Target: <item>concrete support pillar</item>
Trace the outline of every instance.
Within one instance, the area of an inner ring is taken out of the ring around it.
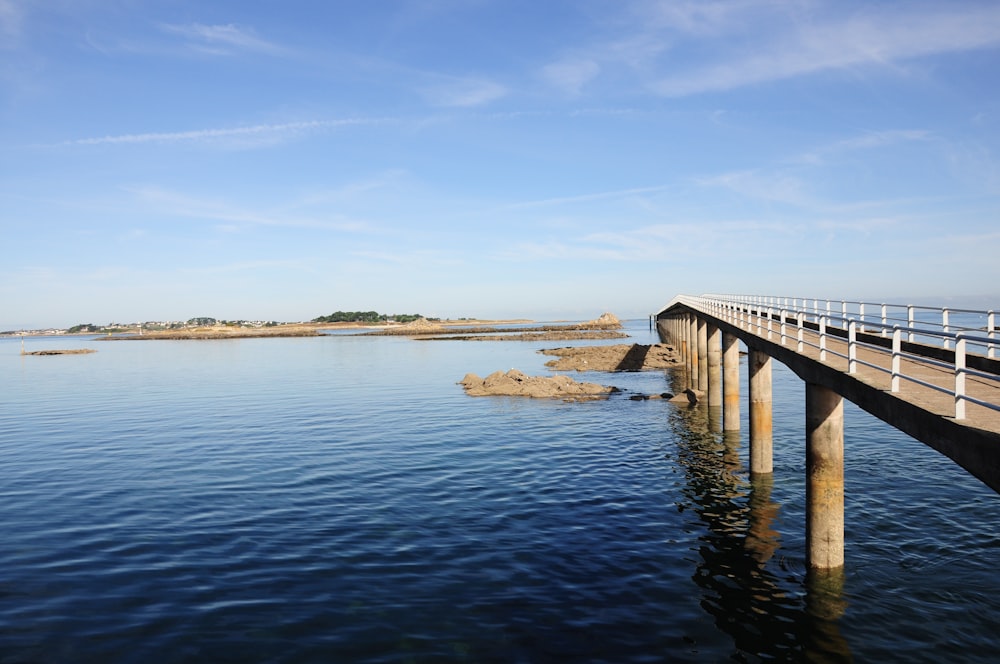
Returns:
[[[750,474],[764,474],[773,472],[772,433],[772,381],[771,358],[764,352],[751,348],[748,357],[749,387],[750,460]]]
[[[689,314],[689,319],[688,342],[688,355],[690,367],[688,374],[688,383],[690,388],[697,388],[699,379],[698,350],[697,351],[698,327],[697,319],[693,314]]]
[[[708,355],[707,322],[703,319],[698,319],[697,324],[697,349],[699,370],[698,375],[697,389],[703,392],[707,392],[709,379],[708,370]]]
[[[684,364],[684,387],[687,388],[691,386],[691,376],[692,368],[690,354],[690,325],[689,316],[685,314],[678,321],[680,333],[683,342],[683,346],[681,358]]]
[[[723,405],[722,365],[721,330],[710,323],[707,327],[707,353],[708,375],[708,406],[718,408]]]
[[[819,385],[806,383],[806,427],[807,431],[806,452],[806,522],[807,560],[809,567],[827,569],[841,567],[844,563],[844,437],[843,398],[834,391]]]
[[[723,392],[723,431],[738,431],[740,427],[740,398],[739,375],[739,349],[738,338],[734,335],[727,333],[722,334]]]

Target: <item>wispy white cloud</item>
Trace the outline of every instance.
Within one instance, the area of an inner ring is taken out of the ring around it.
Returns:
[[[431,105],[446,107],[472,107],[481,106],[501,98],[508,94],[508,89],[504,86],[493,81],[475,78],[448,77],[436,75],[434,81],[421,87],[420,92]]]
[[[392,118],[349,118],[333,120],[321,120],[244,126],[240,127],[200,129],[176,132],[156,132],[110,135],[69,140],[59,144],[64,146],[73,145],[138,144],[149,143],[205,142],[227,139],[254,139],[262,143],[273,142],[281,138],[289,138],[309,133],[351,126],[372,125],[392,122]]]
[[[702,36],[718,35],[730,31],[736,26],[745,25],[748,17],[758,16],[771,10],[789,11],[808,3],[803,1],[775,0],[641,0],[634,5],[634,11],[651,30],[670,30]]]
[[[177,271],[182,274],[225,274],[247,272],[257,272],[270,269],[291,269],[311,271],[301,261],[285,259],[281,260],[264,260],[246,261],[224,264],[201,265],[193,267],[180,267]]]
[[[756,199],[799,206],[812,205],[813,201],[802,179],[795,174],[786,172],[770,172],[762,170],[747,170],[725,173],[711,177],[697,178],[695,183],[708,187],[717,187],[729,190],[741,195]]]
[[[189,46],[202,52],[218,55],[227,55],[240,51],[247,51],[267,53],[277,53],[283,50],[281,47],[258,36],[253,28],[231,24],[219,25],[206,25],[197,23],[183,25],[171,24],[163,24],[159,27],[166,33],[177,35],[185,39]]]
[[[996,3],[908,3],[904,11],[898,7],[803,0],[635,0],[604,22],[610,26],[602,32],[613,35],[592,43],[578,44],[540,68],[542,77],[561,90],[578,92],[600,79],[637,84],[660,96],[675,97],[722,91],[835,70],[858,71],[866,67],[902,72],[915,58],[1000,47],[1000,6]]]
[[[741,48],[726,49],[727,59],[662,76],[651,88],[659,94],[672,97],[727,90],[750,85],[832,70],[871,66],[890,67],[920,57],[1000,46],[1000,6],[993,4],[970,7],[949,6],[916,7],[904,13],[899,11],[859,13],[844,19],[794,22],[782,21],[784,30],[777,34],[771,33],[766,41],[745,43]]]
[[[772,253],[780,253],[785,245],[781,240],[795,239],[802,232],[792,224],[750,220],[728,221],[699,220],[695,222],[662,223],[621,230],[615,230],[520,243],[503,255],[509,260],[553,260],[639,262],[649,261],[679,264],[702,261],[706,256],[724,255],[728,251],[738,252],[765,235],[771,240],[766,249]]]
[[[515,209],[572,204],[590,202],[599,200],[632,197],[640,195],[660,193],[670,188],[666,184],[648,187],[640,187],[618,190],[588,193],[574,196],[558,197],[513,203],[504,207],[508,209]]]
[[[931,131],[923,130],[914,130],[895,130],[873,131],[866,132],[860,135],[840,140],[803,154],[793,159],[792,161],[810,164],[820,164],[829,156],[863,150],[868,150],[886,147],[908,142],[922,142],[932,139]]]
[[[253,211],[227,201],[194,197],[155,187],[126,188],[144,207],[154,203],[159,214],[199,219],[226,223],[219,228],[226,231],[234,231],[245,225],[310,228],[356,233],[374,232],[372,226],[366,222],[348,218],[338,213],[330,213],[318,215],[285,214],[281,212],[261,212],[257,207]]]
[[[601,69],[600,65],[590,59],[581,59],[575,60],[568,59],[552,63],[543,67],[542,76],[549,84],[571,95],[578,95],[586,84],[597,76]]]
[[[0,48],[9,48],[15,45],[19,39],[21,33],[22,27],[23,14],[20,5],[14,0],[0,0]]]

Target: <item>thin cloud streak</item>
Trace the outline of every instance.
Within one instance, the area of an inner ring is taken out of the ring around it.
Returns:
[[[59,146],[83,146],[113,144],[131,144],[206,141],[229,138],[269,136],[285,134],[299,134],[350,126],[377,125],[396,121],[390,118],[356,118],[352,119],[307,121],[275,124],[264,124],[240,127],[195,130],[176,132],[155,132],[135,134],[112,135],[71,140],[60,143]]]
[[[179,35],[194,43],[195,47],[204,52],[222,55],[227,55],[231,53],[233,48],[241,50],[274,53],[284,50],[278,46],[258,37],[253,29],[238,26],[233,24],[217,25],[206,25],[198,23],[187,25],[164,24],[159,27],[165,32]]]
[[[739,56],[730,61],[663,78],[651,86],[653,90],[664,96],[677,97],[709,92],[716,92],[830,70],[869,66],[891,66],[898,61],[945,53],[953,53],[1000,46],[1000,7],[990,6],[960,13],[949,11],[907,15],[860,15],[838,23],[804,26],[769,52],[752,57]]]
[[[13,0],[0,0],[0,48],[6,48],[13,47],[19,39],[21,31],[22,19],[22,14],[21,10]]]
[[[436,106],[465,108],[485,105],[506,96],[508,92],[506,87],[493,81],[476,79],[448,78],[422,88],[421,92],[429,104]]]
[[[519,209],[586,202],[597,200],[610,199],[652,193],[659,193],[669,189],[668,184],[648,187],[642,187],[620,190],[594,193],[575,196],[561,197],[514,203],[507,205],[503,209]]]
[[[828,156],[856,151],[882,148],[906,142],[918,142],[932,140],[931,132],[924,130],[886,130],[884,131],[871,131],[858,136],[841,140],[804,154],[792,159],[792,163],[802,163],[816,165],[823,163]]]
[[[354,233],[372,233],[377,232],[366,222],[347,219],[332,220],[319,218],[284,215],[279,213],[263,214],[248,211],[238,206],[234,206],[225,202],[197,199],[156,188],[132,188],[125,190],[136,196],[141,202],[155,202],[158,208],[170,214],[190,218],[205,219],[236,224],[248,224],[262,226],[312,228]],[[327,217],[339,218],[343,215],[331,214]],[[221,230],[233,230],[225,228]]]

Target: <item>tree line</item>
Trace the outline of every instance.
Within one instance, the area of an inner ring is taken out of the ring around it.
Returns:
[[[419,314],[381,314],[375,311],[360,312],[342,311],[337,311],[329,315],[316,317],[312,322],[321,323],[337,323],[342,322],[365,323],[376,323],[392,321],[402,323],[407,323],[424,317]]]

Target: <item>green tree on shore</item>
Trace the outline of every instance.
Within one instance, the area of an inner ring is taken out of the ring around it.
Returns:
[[[391,315],[381,314],[375,311],[358,312],[356,311],[337,311],[329,315],[316,317],[312,322],[323,323],[375,323],[393,321],[402,323],[411,322],[417,319],[424,317],[419,314],[393,314]]]

